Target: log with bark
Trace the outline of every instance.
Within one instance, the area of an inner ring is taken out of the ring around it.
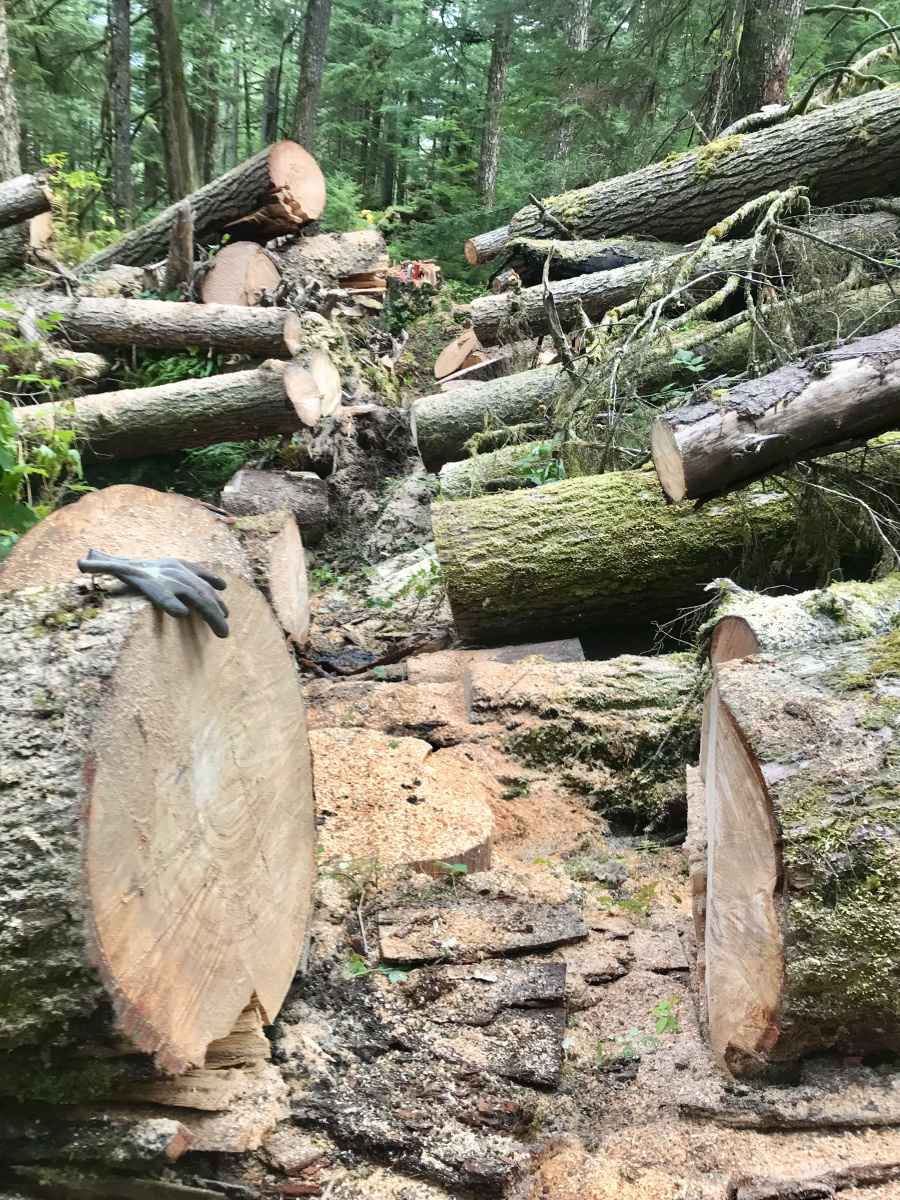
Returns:
[[[228,576],[230,637],[219,640],[197,616],[172,620],[144,599],[98,580],[63,583],[2,595],[0,617],[4,651],[0,659],[0,754],[5,832],[0,853],[0,888],[9,916],[1,933],[6,1000],[0,1006],[3,1088],[21,1096],[46,1095],[50,1077],[77,1097],[111,1091],[128,1071],[122,1052],[153,1054],[165,1072],[202,1064],[209,1043],[227,1036],[251,999],[272,1022],[290,985],[303,947],[315,862],[313,798],[303,704],[283,637],[261,594],[250,583]],[[22,747],[40,756],[41,772],[23,769]]]
[[[553,282],[582,275],[612,270],[639,262],[670,257],[684,252],[684,247],[672,242],[661,242],[651,239],[622,237],[609,240],[579,240],[573,241],[553,240],[553,252],[547,277]],[[506,267],[514,269],[525,286],[532,286],[541,282],[550,244],[547,240],[532,238],[517,238],[506,245]]]
[[[543,443],[533,441],[512,444],[490,452],[473,456],[464,460],[444,464],[439,473],[441,494],[444,499],[462,499],[480,495],[487,490],[501,490],[499,485],[525,486],[526,480],[521,465],[530,455],[540,451]]]
[[[896,972],[900,953],[900,844],[893,799],[899,782],[892,738],[900,664],[900,643],[896,631],[884,637],[838,646],[824,646],[723,663],[714,669],[706,768],[709,852],[705,957],[708,1020],[712,1047],[719,1061],[737,1075],[759,1074],[770,1064],[831,1047],[854,1054],[897,1045],[900,1038],[900,989]]]
[[[50,426],[76,430],[85,462],[134,457],[213,444],[228,440],[240,441],[296,432],[306,423],[314,424],[321,407],[321,391],[310,373],[298,364],[269,360],[258,369],[184,381],[140,389],[126,390],[78,398],[65,407],[50,403],[15,409],[13,415],[25,435]]]
[[[384,272],[389,268],[390,262],[384,237],[377,229],[368,229],[351,232],[321,234],[311,237],[301,237],[284,249],[272,252],[286,282],[303,284],[314,279],[324,286],[335,286],[341,278],[367,273]]]
[[[43,179],[38,176],[25,174],[0,183],[0,230],[18,224],[49,210],[51,205],[52,194]]]
[[[252,306],[259,305],[264,296],[271,299],[281,283],[281,273],[272,255],[255,242],[238,241],[230,243],[218,250],[204,276],[201,291],[202,300],[206,304]]]
[[[319,540],[327,527],[329,505],[327,484],[313,472],[291,472],[245,469],[237,472],[225,485],[221,493],[221,505],[230,513],[238,517],[258,516],[281,510],[291,513],[305,538],[311,542]]]
[[[205,244],[215,240],[227,229],[233,237],[250,226],[262,236],[291,232],[321,215],[325,205],[325,183],[321,172],[311,154],[293,142],[281,140],[205,186],[189,197],[196,242]],[[175,203],[150,221],[129,233],[79,266],[76,272],[82,276],[90,275],[115,263],[142,266],[166,257],[172,231],[178,217],[179,205]]]
[[[745,381],[720,400],[695,403],[656,417],[650,434],[653,463],[666,494],[674,503],[722,492],[749,479],[771,473],[811,453],[826,451],[839,443],[864,439],[900,425],[900,325],[891,329],[782,368],[758,380]]]
[[[37,308],[29,306],[17,320],[18,331],[22,339],[33,347],[36,352],[35,371],[46,378],[85,383],[95,383],[111,371],[111,363],[102,356],[89,351],[75,350],[68,346],[54,346],[45,340],[45,334],[37,325]]]
[[[548,199],[545,211],[570,230],[574,238],[606,238],[625,233],[681,241],[697,238],[724,215],[772,189],[786,188],[800,179],[809,186],[810,200],[820,206],[894,192],[900,181],[900,96],[888,88],[802,115],[766,131],[729,137],[623,176]],[[514,214],[508,236],[554,238],[559,232],[533,204]]]
[[[504,226],[473,237],[466,241],[464,247],[464,254],[467,262],[471,265],[479,265],[498,257],[505,249],[509,236],[509,226]]]
[[[445,463],[464,458],[467,441],[487,427],[494,429],[547,419],[566,385],[566,373],[557,365],[550,366],[469,386],[462,391],[419,398],[410,406],[413,435],[429,470],[438,470]],[[695,383],[704,377],[745,371],[754,328],[747,319],[736,326],[723,322],[720,326],[702,323],[696,328],[663,337],[648,349],[636,346],[624,354],[619,374],[620,394],[625,387],[640,395],[651,396],[672,382]],[[812,292],[767,307],[762,313],[781,314],[806,332],[807,344],[834,341],[848,328],[860,333],[874,333],[895,325],[900,317],[900,295],[894,285],[887,283],[851,291]],[[699,373],[679,365],[675,359],[679,350],[688,350],[704,359]]]
[[[481,382],[516,373],[514,347],[493,347],[485,351],[474,352],[471,357],[476,360],[468,366],[464,366],[441,379],[441,392],[447,392],[477,382]]]
[[[310,622],[308,573],[304,548],[297,520],[291,512],[285,510],[238,517],[232,530],[244,550],[253,572],[253,581],[267,598],[284,631],[296,646],[302,647],[307,639]]]
[[[194,271],[194,237],[193,220],[189,200],[182,200],[179,205],[172,230],[166,264],[163,273],[162,294],[168,296],[174,293],[179,296],[188,294]]]
[[[579,302],[587,317],[594,319],[640,295],[648,286],[675,274],[687,255],[683,249],[664,243],[641,242],[646,253],[629,264],[566,277],[549,287],[563,328],[569,328],[576,322]],[[895,246],[900,234],[900,218],[890,213],[880,212],[843,217],[822,213],[801,226],[817,236],[844,245],[865,247],[872,253]],[[723,276],[746,270],[751,259],[752,239],[719,243],[691,269],[691,278],[704,280],[700,290],[710,294],[723,284]],[[470,316],[475,334],[485,346],[497,341],[502,323],[509,317],[511,294],[478,297],[471,303]],[[536,337],[550,332],[542,286],[531,286],[515,294],[521,316]],[[781,237],[767,260],[755,262],[755,270],[761,274],[769,271],[782,278],[796,266],[799,238]],[[558,251],[585,243],[554,242],[554,260]],[[531,244],[545,247],[544,259],[551,243],[537,242]]]
[[[268,357],[292,357],[300,351],[302,344],[301,319],[291,310],[283,308],[245,308],[236,303],[221,304],[132,299],[60,298],[44,303],[41,311],[62,313],[66,333],[97,343],[175,350],[198,346]]]
[[[668,504],[654,472],[643,470],[574,478],[532,489],[432,504],[432,520],[441,571],[460,637],[470,641],[497,642],[515,636],[536,636],[549,630],[615,627],[637,620],[671,619],[679,607],[702,602],[704,584],[740,567],[749,537],[760,560],[772,562],[770,584],[805,569],[815,550],[791,541],[797,525],[793,505],[783,492],[762,491],[759,486],[698,510]],[[850,524],[835,531],[846,555],[860,552],[858,531]],[[900,483],[900,466],[886,460],[879,474],[891,473]]]

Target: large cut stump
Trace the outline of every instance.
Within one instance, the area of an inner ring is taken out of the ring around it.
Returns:
[[[709,847],[705,949],[708,1017],[712,1047],[719,1061],[736,1074],[755,1074],[772,1063],[835,1045],[846,1054],[900,1045],[900,828],[896,815],[900,768],[894,746],[900,688],[900,635],[896,634],[841,646],[817,646],[772,657],[734,660],[715,667],[706,766]]]
[[[123,483],[86,494],[76,503],[56,510],[28,531],[0,564],[0,591],[14,591],[61,582],[78,577],[77,561],[94,548],[115,556],[138,558],[179,557],[198,562],[214,570],[252,579],[249,566],[226,521],[200,502],[174,493],[167,493]]]
[[[305,149],[290,140],[273,144],[187,197],[193,220],[195,242],[206,245],[227,229],[233,240],[239,233],[264,236],[293,232],[302,225],[321,216],[325,206],[326,192],[324,178],[315,160]],[[183,201],[179,201],[145,224],[132,231],[79,266],[79,275],[93,274],[115,263],[137,266],[148,264],[166,257],[172,232],[179,217]]]
[[[273,1021],[296,969],[304,938],[316,858],[312,787],[304,712],[293,666],[264,598],[252,585],[229,575],[227,597],[231,635],[222,641],[197,617],[173,621],[140,597],[85,580],[3,595],[0,601],[0,766],[3,835],[0,841],[0,902],[8,915],[0,934],[0,1048],[9,1052],[47,1043],[68,1047],[130,1045],[155,1057],[171,1073],[203,1063],[208,1043],[227,1036],[252,998]]]
[[[271,300],[281,282],[281,273],[272,256],[255,242],[238,241],[229,243],[217,252],[203,280],[202,289],[202,299],[205,304],[248,306],[259,305],[265,293]]]

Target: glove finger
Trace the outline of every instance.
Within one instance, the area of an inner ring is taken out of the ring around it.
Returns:
[[[77,560],[78,569],[84,573],[114,573],[114,570],[128,564],[130,560],[119,558],[90,548],[86,558]]]
[[[163,584],[139,571],[121,571],[118,576],[124,582],[133,587],[147,598],[155,605],[174,617],[186,617],[189,613],[189,609],[175,593]]]
[[[189,560],[179,559],[175,560],[208,583],[217,590],[221,591],[226,589],[227,585],[225,580],[209,569],[202,565]]]
[[[228,609],[224,602],[206,581],[183,566],[179,565],[165,568],[162,576],[177,596],[189,592],[194,593],[202,597],[205,603],[212,608],[218,608],[224,618],[228,616]]]
[[[228,626],[221,611],[221,606],[215,594],[210,591],[210,596],[205,595],[196,590],[186,588],[178,590],[178,594],[185,604],[198,613],[218,637],[227,638],[229,633]]]

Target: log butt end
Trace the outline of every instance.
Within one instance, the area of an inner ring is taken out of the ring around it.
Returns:
[[[668,498],[674,503],[679,503],[687,497],[687,485],[681,455],[676,438],[667,422],[660,417],[653,421],[651,428],[651,452],[653,463],[662,486]]]
[[[318,219],[324,211],[327,197],[325,179],[314,157],[298,143],[291,141],[280,141],[273,146],[269,156],[269,169],[272,182],[284,206],[303,223]]]

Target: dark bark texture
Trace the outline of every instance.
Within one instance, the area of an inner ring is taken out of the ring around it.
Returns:
[[[170,201],[175,202],[194,193],[199,187],[199,176],[196,162],[179,32],[172,0],[153,0],[150,10],[159,62],[162,108],[163,140]]]
[[[511,13],[503,16],[495,23],[483,121],[483,128],[476,190],[483,203],[489,207],[493,204],[502,132],[502,107],[513,50],[513,17]]]
[[[627,233],[686,242],[704,234],[709,227],[751,199],[798,182],[808,186],[811,202],[819,206],[890,193],[900,186],[900,93],[892,88],[852,99],[753,134],[730,137],[620,177],[548,199],[547,209],[567,226],[576,238],[603,238]],[[510,237],[553,237],[557,234],[532,204],[512,217]]]
[[[319,97],[326,59],[327,42],[331,11],[331,0],[308,0],[304,24],[304,34],[300,54],[300,73],[294,111],[293,128],[294,139],[312,154],[314,145],[318,111]]]
[[[131,162],[131,127],[130,0],[110,0],[109,13],[109,63],[113,129],[112,168],[112,188],[114,215],[118,228],[130,228],[132,201]]]
[[[24,221],[50,209],[50,201],[47,190],[40,179],[32,175],[22,175],[0,184],[0,230]]]

